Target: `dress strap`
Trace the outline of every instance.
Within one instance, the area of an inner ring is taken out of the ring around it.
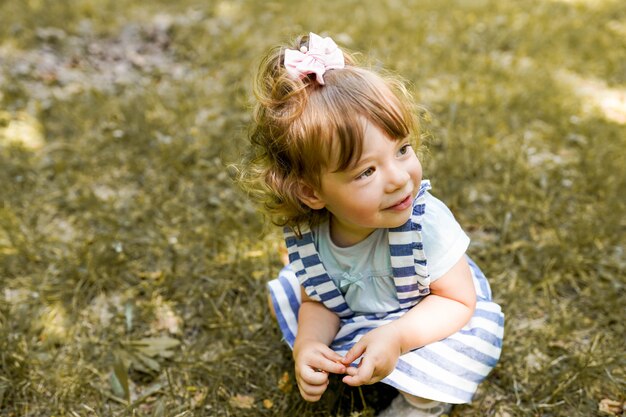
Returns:
[[[412,307],[430,293],[429,287],[430,281],[427,266],[427,261],[423,248],[421,232],[422,230],[421,221],[425,211],[425,192],[430,189],[430,181],[425,180],[421,183],[419,192],[414,202],[412,215],[404,225],[389,230],[389,243],[391,262],[400,308],[407,309]]]
[[[355,315],[348,306],[343,296],[328,274],[322,263],[314,243],[312,232],[308,226],[301,228],[302,238],[299,240],[290,228],[284,228],[284,234],[289,256],[289,260],[298,280],[305,290],[306,294],[312,299],[321,302],[328,308],[342,318],[347,318]]]

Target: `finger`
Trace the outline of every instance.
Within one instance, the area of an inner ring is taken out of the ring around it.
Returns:
[[[301,391],[300,393],[302,397],[305,401],[312,402],[316,402],[320,400],[321,399],[321,395],[309,395]]]
[[[360,364],[355,375],[348,375],[343,377],[342,381],[348,385],[353,386],[358,386],[371,383],[372,376],[374,372],[374,367],[373,363],[369,363],[372,361],[367,361],[363,359]]]
[[[341,361],[344,365],[348,365],[352,363],[353,362],[365,352],[366,346],[366,345],[359,342],[357,342],[346,354],[342,359]]]
[[[342,374],[346,372],[346,366],[341,363],[338,363],[334,361],[322,356],[315,359],[315,360],[311,361],[310,366],[319,370],[331,373]]]
[[[334,362],[341,362],[342,358],[342,356],[337,353],[330,348],[326,346],[323,346],[321,350],[322,353],[325,357]]]
[[[307,367],[301,374],[301,379],[307,384],[313,386],[320,386],[326,384],[328,381],[328,373],[322,371],[318,371],[311,367]]]
[[[357,375],[358,371],[358,368],[354,366],[348,366],[346,369],[346,374],[353,376]]]
[[[328,382],[324,384],[319,386],[303,384],[299,387],[301,396],[307,401],[312,402],[318,401],[326,390],[328,385]]]

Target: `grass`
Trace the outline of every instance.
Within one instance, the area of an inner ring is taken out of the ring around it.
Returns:
[[[425,176],[433,181],[434,194],[446,201],[472,238],[470,252],[489,276],[494,294],[507,315],[503,357],[470,405],[456,407],[452,416],[566,416],[623,415],[626,387],[624,344],[624,198],[626,171],[626,5],[617,1],[429,1],[383,2],[366,7],[353,1],[306,3],[237,1],[179,2],[11,0],[0,4],[0,359],[0,414],[10,416],[134,415],[139,416],[371,416],[394,395],[382,386],[348,389],[337,381],[318,404],[303,403],[295,386],[290,355],[265,307],[265,282],[278,272],[278,232],[267,226],[230,179],[225,165],[238,159],[250,117],[250,80],[259,55],[269,46],[304,31],[324,32],[407,78],[418,101],[424,105]]]

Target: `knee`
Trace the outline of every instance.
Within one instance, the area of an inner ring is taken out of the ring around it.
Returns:
[[[403,391],[399,391],[409,403],[410,404],[414,406],[418,406],[425,405],[429,404],[433,402],[433,400],[428,399],[409,394]]]

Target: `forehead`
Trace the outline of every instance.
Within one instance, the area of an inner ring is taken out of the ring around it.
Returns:
[[[326,150],[326,158],[327,162],[326,171],[331,172],[340,172],[350,170],[354,168],[361,162],[364,157],[370,157],[372,145],[378,141],[399,141],[402,137],[390,136],[380,127],[364,117],[359,117],[359,123],[354,127],[358,128],[358,135],[354,135],[350,140],[344,140],[333,138]]]
[[[325,77],[326,84],[322,87],[314,85],[301,115],[293,131],[296,136],[301,138],[298,152],[308,160],[305,164],[315,171],[322,170],[339,171],[348,169],[358,162],[362,154],[364,135],[368,125],[375,126],[389,138],[394,140],[403,139],[410,135],[414,126],[408,102],[401,93],[391,88],[383,78],[368,71],[353,69],[329,71]]]

